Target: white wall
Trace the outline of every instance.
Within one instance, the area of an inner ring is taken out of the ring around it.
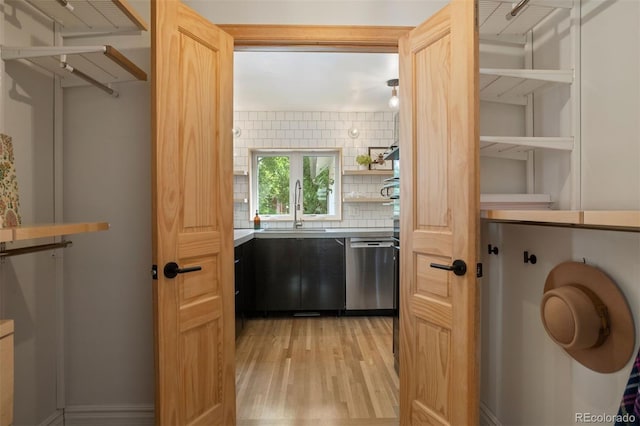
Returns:
[[[633,359],[619,372],[611,374],[595,373],[576,362],[546,336],[539,317],[539,307],[546,275],[558,263],[569,260],[586,262],[600,268],[612,277],[625,294],[636,321],[636,352],[638,347],[638,323],[640,312],[640,237],[639,233],[484,223],[481,246],[484,250],[489,243],[500,248],[500,256],[484,255],[486,275],[482,280],[482,375],[481,400],[503,424],[575,424],[575,412],[589,412],[593,414],[616,414]],[[620,0],[611,2],[599,1],[583,1],[582,22],[582,200],[584,209],[638,209],[640,205],[640,181],[638,167],[640,156],[640,103],[639,76],[640,2]],[[567,131],[571,117],[565,108],[566,93],[556,92],[547,100],[538,99],[536,131],[541,132]],[[541,66],[567,61],[566,39],[557,47],[553,40],[542,40],[534,61]],[[566,176],[567,158],[557,158],[547,170],[548,176],[539,176],[544,185],[558,185],[549,176]],[[525,249],[538,256],[537,265],[524,264],[522,254]],[[540,110],[546,106],[560,112],[553,117]],[[564,37],[567,33],[560,29],[553,37]],[[567,192],[564,185],[559,193]]]
[[[15,424],[37,424],[56,412],[56,375],[59,322],[57,309],[58,291],[56,277],[57,268],[60,264],[59,251],[18,256],[0,261],[0,318],[14,319],[15,325]],[[50,77],[15,61],[4,63],[4,73],[0,78],[1,99],[3,116],[0,120],[3,125],[0,131],[12,137],[20,201],[20,211],[23,223],[50,222],[54,220],[54,207],[57,199],[52,178],[54,166],[53,159],[54,148],[53,131],[54,115],[51,106],[54,100],[54,85]],[[53,26],[38,15],[24,2],[5,2],[2,9],[0,43],[8,45],[32,44],[52,44],[54,40]],[[33,241],[7,244],[7,249],[33,244]],[[52,242],[48,239],[35,242],[41,243]]]

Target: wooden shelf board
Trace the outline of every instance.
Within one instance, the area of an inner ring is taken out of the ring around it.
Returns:
[[[11,237],[5,240],[3,233],[3,238],[0,242],[6,242],[33,239],[92,232],[109,230],[109,224],[106,222],[89,222],[85,223],[71,223],[49,224],[29,225],[7,228],[3,230],[11,230]]]
[[[342,175],[348,175],[371,176],[392,176],[394,171],[390,170],[344,170]]]
[[[12,229],[5,228],[1,228],[0,231],[0,242],[11,241],[13,238],[13,233]]]
[[[488,101],[520,105],[527,105],[527,95],[552,84],[571,84],[573,81],[573,70],[542,70],[520,69],[496,69],[480,68],[480,78],[479,83],[481,100]]]
[[[25,0],[30,4],[61,25],[63,35],[102,33],[118,33],[136,31],[148,31],[148,25],[144,20],[126,0],[67,0],[74,10],[63,7],[57,1],[47,0]]]
[[[248,176],[248,171],[246,170],[234,170],[233,173],[234,176]]]
[[[249,203],[247,198],[235,198],[234,201],[234,203],[245,204]]]
[[[114,83],[137,80],[147,81],[147,74],[112,46],[106,45],[102,46],[77,46],[65,47],[61,46],[25,47],[15,47],[3,46],[1,52],[2,60],[25,60],[31,62],[39,67],[60,77],[62,87],[87,86],[86,81],[63,68],[61,64],[65,63],[95,80],[106,85]]]
[[[514,18],[507,19],[507,14],[511,12],[514,1],[510,0],[479,0],[478,12],[479,18],[480,33],[491,35],[522,35],[526,33],[548,16],[555,10],[561,8],[570,9],[572,4],[571,0],[562,0],[542,2],[532,2],[521,10]]]
[[[584,224],[591,226],[611,227],[620,228],[635,228],[636,230],[640,230],[640,211],[596,211],[588,210],[584,212]]]
[[[543,223],[543,222],[578,225],[582,223],[582,211],[554,210],[481,210],[481,218],[496,221],[521,222]]]
[[[12,320],[4,319],[0,319],[0,338],[4,338],[3,337],[8,335],[14,333],[14,321]]]
[[[360,198],[345,198],[343,199],[343,203],[384,203],[391,202],[392,200],[379,197],[375,198],[371,198],[364,197]]]

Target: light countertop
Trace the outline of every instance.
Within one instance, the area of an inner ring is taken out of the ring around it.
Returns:
[[[260,239],[279,238],[334,238],[357,237],[389,237],[393,235],[393,228],[325,228],[321,229],[305,228],[299,230],[284,228],[269,228],[268,230],[238,229],[234,229],[234,244],[236,247],[254,238]]]

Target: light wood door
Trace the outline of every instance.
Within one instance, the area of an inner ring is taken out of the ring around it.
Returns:
[[[235,365],[233,243],[232,83],[233,39],[177,0],[152,1],[152,73],[153,181],[153,262],[159,268],[154,287],[156,358],[156,422],[161,425],[235,425]],[[197,271],[180,273],[174,278],[165,278],[164,265],[174,261],[181,269],[201,267]]]
[[[453,0],[450,4],[400,40],[401,156],[401,245],[400,414],[402,425],[478,425],[478,291],[476,279],[476,244],[479,216],[478,164],[479,160],[477,67],[478,47],[474,0]],[[463,276],[453,272],[434,268],[431,264],[452,265],[455,260],[466,262],[467,270]]]

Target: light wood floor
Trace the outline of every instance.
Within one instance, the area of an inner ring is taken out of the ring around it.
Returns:
[[[398,377],[393,367],[392,342],[392,320],[388,317],[301,317],[295,318],[271,318],[250,320],[237,341],[236,357],[238,426],[283,426],[294,425],[377,426],[398,425]]]

